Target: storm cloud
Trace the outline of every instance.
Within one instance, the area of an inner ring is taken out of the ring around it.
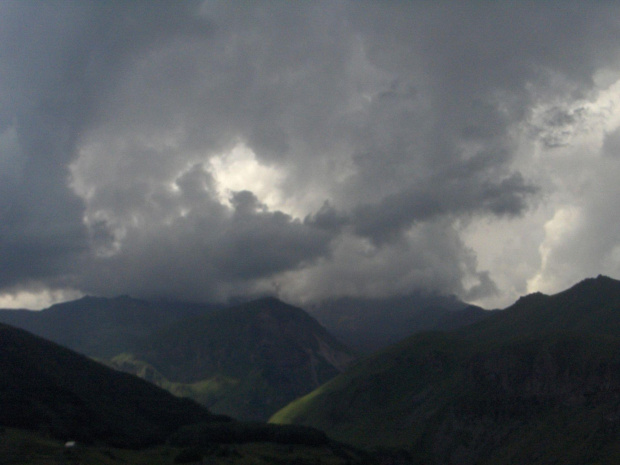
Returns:
[[[386,296],[423,289],[454,294],[485,305],[506,304],[524,291],[553,291],[598,272],[620,277],[620,233],[616,226],[620,87],[619,5],[609,2],[381,2],[337,1],[295,2],[131,1],[2,1],[0,13],[0,299],[45,292],[214,300],[273,293],[297,304],[333,296]]]

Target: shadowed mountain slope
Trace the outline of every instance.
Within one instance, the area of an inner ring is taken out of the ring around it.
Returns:
[[[476,324],[457,331],[422,333],[362,361],[350,370],[278,412],[271,421],[308,425],[323,429],[336,438],[363,446],[391,446],[408,448],[420,463],[437,464],[564,463],[620,463],[620,282],[600,276],[582,282],[568,290],[552,296],[536,294],[522,298],[512,306]]]
[[[99,441],[119,446],[140,446],[162,442],[182,425],[213,421],[215,417],[204,408],[190,400],[178,398],[155,386],[133,376],[118,372],[63,347],[11,326],[0,324],[0,425],[39,431],[65,440],[72,439],[84,442]]]

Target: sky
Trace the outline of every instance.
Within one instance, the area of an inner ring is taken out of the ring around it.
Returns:
[[[301,306],[338,296],[385,297],[424,291],[450,294],[487,308],[504,307],[530,292],[555,293],[598,273],[620,279],[620,2],[526,1],[175,1],[1,0],[0,5],[0,307],[39,308],[86,294],[217,302],[270,294]]]

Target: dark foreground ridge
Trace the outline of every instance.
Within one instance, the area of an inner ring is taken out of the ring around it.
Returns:
[[[220,419],[191,400],[178,398],[145,381],[130,375],[118,372],[72,351],[16,328],[0,324],[0,421],[0,425],[37,431],[61,439],[72,439],[87,443],[99,441],[122,447],[138,447],[162,442],[181,426],[201,422],[210,422]]]

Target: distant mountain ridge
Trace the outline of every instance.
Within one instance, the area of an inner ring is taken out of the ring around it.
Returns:
[[[0,310],[0,322],[18,327],[89,356],[100,358],[107,358],[132,349],[136,341],[154,331],[178,320],[210,312],[222,306],[173,302],[150,302],[125,296],[107,298],[86,296],[80,299],[54,305],[41,311],[21,310]]]
[[[482,321],[455,331],[418,334],[376,355],[366,359],[306,396],[293,402],[271,418],[276,423],[309,425],[323,429],[335,438],[363,446],[407,447],[419,463],[460,465],[516,463],[543,464],[620,463],[620,282],[603,276],[582,281],[564,292],[550,296],[535,294],[522,298],[506,310],[494,313]]]
[[[302,310],[270,297],[229,307],[173,302],[150,302],[125,296],[106,298],[88,296],[78,300],[55,305],[42,311],[14,310],[0,310],[0,321],[20,327],[40,336],[107,363],[114,368],[139,376],[177,395],[194,399],[217,412],[248,420],[264,420],[295,398],[305,394],[344,370],[357,355],[331,335],[311,316]],[[380,341],[379,348],[414,331],[427,328],[460,326],[477,320],[488,313],[477,308],[460,311],[464,304],[453,298],[421,295],[370,301],[345,299],[350,305],[335,310],[333,322],[343,315],[359,317],[349,336],[362,339],[358,346],[370,347],[378,330],[388,335]]]
[[[327,300],[309,307],[308,312],[312,315],[332,333],[347,345],[363,353],[368,354],[387,347],[421,331],[454,329],[482,320],[491,314],[481,308],[464,303],[455,297],[431,293],[417,292],[406,295],[382,298],[363,298],[345,297]]]

